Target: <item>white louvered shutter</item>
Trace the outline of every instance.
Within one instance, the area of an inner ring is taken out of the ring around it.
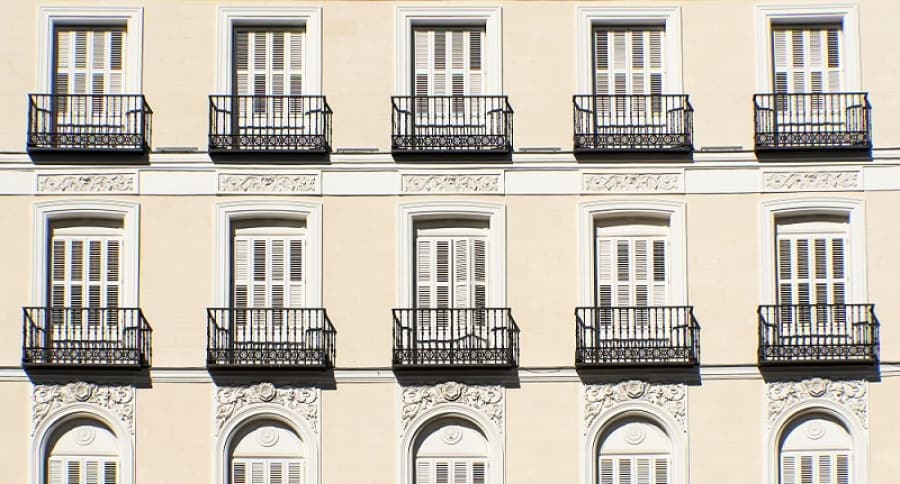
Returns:
[[[595,252],[596,268],[596,301],[598,306],[666,306],[668,285],[666,255],[666,239],[659,237],[613,237],[597,236]]]
[[[594,93],[598,95],[663,94],[665,76],[664,53],[664,28],[659,26],[639,27],[598,27],[594,29]],[[633,99],[629,102],[623,98],[619,98],[611,105],[602,100],[598,108],[598,116],[603,116],[602,120],[603,124],[633,123],[632,115],[639,115],[648,110],[659,115],[663,107],[659,99]]]
[[[462,27],[460,28],[416,28],[413,32],[413,69],[414,73],[413,92],[414,96],[461,96],[482,94],[485,80],[483,53],[485,31],[484,27]],[[424,98],[416,101],[417,123],[442,122],[471,122],[478,119],[482,108],[474,101],[468,102],[462,99],[452,99],[448,106],[440,100],[430,102]]]
[[[450,459],[438,458],[417,458],[415,469],[416,473],[415,478],[415,484],[487,484],[486,474],[487,470],[487,464],[483,459],[461,458]]]
[[[242,99],[236,109],[241,115],[239,123],[242,128],[256,128],[255,134],[265,134],[257,130],[263,128],[298,127],[297,124],[302,122],[302,117],[289,115],[302,111],[302,101],[296,99],[287,101],[281,96],[302,96],[304,86],[305,30],[297,28],[263,29],[236,29],[234,33],[234,54],[235,58],[233,88],[235,94],[243,96],[258,96],[251,99]],[[268,99],[264,96],[276,96]]]
[[[305,238],[301,235],[276,235],[272,236],[252,234],[243,235],[239,230],[234,237],[234,285],[233,302],[235,307],[260,308],[282,308],[303,307],[305,303]]]
[[[773,26],[774,85],[776,93],[807,93],[840,92],[843,86],[842,43],[842,30],[840,25],[798,27],[790,26]]]
[[[669,484],[669,471],[670,461],[668,456],[637,455],[612,455],[610,456],[600,456],[597,469],[598,484]]]
[[[303,484],[303,462],[299,459],[269,458],[257,458],[253,459],[243,458],[237,458],[232,460],[231,484]]]
[[[850,474],[849,454],[844,452],[792,452],[781,454],[781,484],[851,484]]]
[[[118,484],[118,462],[109,458],[71,456],[73,457],[54,457],[49,460],[47,480],[49,484]]]
[[[125,28],[87,28],[67,27],[56,29],[53,87],[54,94],[73,94],[88,95],[123,94],[125,79]],[[106,99],[99,97],[93,98],[85,97],[58,99],[55,104],[58,119],[57,128],[63,131],[70,127],[75,127],[81,132],[90,127],[107,130],[117,127],[121,122],[124,114],[120,98]]]
[[[416,295],[418,307],[439,308],[455,307],[460,308],[486,307],[486,261],[487,239],[482,236],[460,237],[428,236],[419,236],[416,242],[416,258],[417,268]]]

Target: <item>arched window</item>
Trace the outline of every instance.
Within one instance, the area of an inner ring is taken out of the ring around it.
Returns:
[[[298,435],[285,425],[272,421],[262,421],[247,425],[236,434],[233,445],[230,449],[229,477],[227,481],[230,484],[304,484],[304,450],[302,442]]]
[[[47,464],[47,484],[120,484],[120,463],[119,448],[116,437],[110,429],[96,421],[88,419],[76,419],[61,426],[52,437],[46,454]]]
[[[850,434],[844,426],[832,419],[821,415],[808,415],[795,420],[788,426],[780,442],[779,455],[780,468],[779,477],[780,484],[851,484],[852,440]]]
[[[424,428],[416,442],[414,449],[415,455],[414,469],[415,477],[413,481],[416,484],[487,484],[489,471],[488,444],[486,437],[478,428],[465,420],[453,418],[439,420]]]
[[[648,420],[635,418],[628,418],[611,425],[601,436],[598,448],[597,465],[597,484],[669,484],[673,482],[671,478],[672,454],[672,442],[666,433],[657,425]]]

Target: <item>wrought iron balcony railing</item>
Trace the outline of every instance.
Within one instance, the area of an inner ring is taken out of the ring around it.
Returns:
[[[804,304],[800,305],[763,305],[758,308],[759,326],[759,364],[809,364],[818,363],[849,364],[856,363],[875,364],[879,357],[879,322],[874,312],[874,304]]]
[[[335,341],[336,331],[323,308],[208,308],[208,333],[207,366],[225,368],[333,368],[335,359]]]
[[[755,116],[755,146],[757,151],[801,149],[853,149],[866,150],[872,148],[870,118],[871,107],[866,93],[796,93],[754,94]]]
[[[76,366],[92,366],[136,368],[148,368],[151,363],[151,339],[152,331],[140,308],[24,307],[23,312],[24,327],[23,334],[23,367]]]
[[[693,110],[687,95],[638,94],[632,95],[573,95],[574,115],[574,148],[576,152],[634,151],[690,152],[692,148]]]
[[[211,95],[209,111],[209,150],[215,152],[254,152],[267,151],[284,152],[289,151],[325,154],[331,150],[332,111],[323,96]]]
[[[695,366],[699,364],[699,325],[693,315],[693,306],[662,306],[650,307],[619,306],[615,307],[576,307],[576,367],[624,366]]]
[[[509,308],[405,308],[393,310],[393,364],[395,368],[436,367],[484,367],[513,368],[518,366],[519,344],[519,329],[512,317]]]
[[[395,153],[452,152],[485,152],[508,153],[512,151],[513,111],[506,96],[392,96],[392,149]]]
[[[142,94],[105,95],[57,94],[29,94],[29,117],[27,149],[31,151],[73,151],[80,150],[130,152],[147,152],[150,146],[152,111]]]

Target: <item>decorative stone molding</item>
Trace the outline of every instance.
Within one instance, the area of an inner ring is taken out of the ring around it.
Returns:
[[[859,173],[855,171],[824,171],[822,172],[767,172],[763,174],[763,183],[766,190],[778,191],[811,190],[817,191],[830,190],[851,190],[859,188]]]
[[[454,382],[448,382],[432,386],[408,386],[402,388],[401,403],[401,413],[402,425],[401,432],[405,432],[409,427],[411,422],[420,414],[450,404],[460,404],[468,407],[482,414],[495,424],[499,433],[503,434],[504,416],[504,392],[502,387],[498,385],[470,385]]]
[[[584,174],[583,182],[584,192],[632,193],[651,193],[662,192],[667,193],[678,192],[680,188],[681,175],[674,173],[662,173],[658,174],[648,173],[608,173],[606,174]]]
[[[500,175],[491,174],[471,175],[402,175],[402,191],[408,193],[500,193]]]
[[[670,414],[681,426],[683,432],[687,432],[686,420],[687,406],[686,398],[687,392],[685,384],[654,384],[638,380],[631,380],[615,384],[589,385],[585,387],[585,434],[597,419],[610,411],[614,410],[617,405],[637,401],[649,403]]]
[[[311,174],[296,175],[284,174],[257,175],[253,174],[219,174],[218,181],[218,190],[222,193],[312,193],[317,191],[318,185],[318,176]]]
[[[859,380],[834,381],[821,378],[814,378],[795,382],[774,382],[767,385],[767,399],[768,423],[770,427],[785,412],[798,403],[822,400],[835,403],[848,409],[858,418],[863,428],[868,428],[867,409],[867,389],[865,381]]]
[[[37,179],[37,192],[42,193],[136,193],[136,174],[38,174]]]
[[[216,435],[219,434],[229,420],[241,411],[247,408],[260,405],[277,405],[305,420],[315,433],[319,432],[319,390],[311,387],[297,387],[283,386],[277,387],[268,381],[254,385],[230,387],[219,387],[216,396]]]
[[[57,412],[64,410],[66,406],[79,403],[92,405],[108,411],[117,416],[126,426],[131,434],[134,434],[134,389],[130,386],[109,386],[83,382],[75,382],[63,385],[34,385],[32,395],[32,435],[45,420]]]

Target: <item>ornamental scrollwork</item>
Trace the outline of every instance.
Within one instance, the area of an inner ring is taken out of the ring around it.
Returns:
[[[496,426],[499,432],[503,434],[504,416],[504,396],[503,387],[496,385],[470,385],[454,382],[448,382],[432,386],[407,386],[402,388],[401,405],[402,432],[405,432],[416,417],[432,409],[438,409],[442,406],[453,404],[463,405],[482,414]]]
[[[850,410],[859,420],[864,429],[868,427],[867,410],[867,390],[865,381],[858,380],[835,381],[822,378],[813,378],[800,381],[768,383],[767,388],[767,400],[768,422],[770,427],[783,414],[798,403],[822,400],[838,404]]]
[[[34,385],[32,393],[32,436],[43,422],[58,411],[62,411],[68,406],[74,404],[88,404],[108,411],[117,416],[125,425],[131,434],[134,434],[134,388],[130,386],[109,386],[83,382],[74,382],[63,385]]]
[[[136,175],[131,174],[55,174],[53,175],[38,175],[37,180],[38,193],[135,193],[136,181]]]
[[[616,174],[585,174],[583,179],[585,192],[635,193],[678,192],[680,184],[680,175],[672,173],[655,174],[649,173],[620,173]]]
[[[309,193],[317,191],[318,177],[312,174],[300,175],[278,174],[263,175],[245,174],[219,174],[219,192],[228,193]]]
[[[402,180],[403,191],[410,193],[496,193],[500,191],[500,176],[494,174],[488,175],[483,174],[479,175],[403,175]]]
[[[858,172],[852,171],[825,171],[823,172],[770,172],[764,173],[764,187],[769,190],[845,190],[858,188]]]
[[[305,420],[314,432],[319,433],[319,392],[316,388],[308,387],[276,386],[268,381],[248,386],[219,387],[216,396],[216,434],[218,435],[230,419],[244,409],[255,406],[268,404],[280,406]]]
[[[585,389],[585,434],[597,419],[611,411],[614,411],[616,406],[630,402],[646,402],[666,412],[680,424],[683,432],[687,432],[687,395],[686,384],[654,384],[638,380],[631,380],[614,384],[588,385]]]

